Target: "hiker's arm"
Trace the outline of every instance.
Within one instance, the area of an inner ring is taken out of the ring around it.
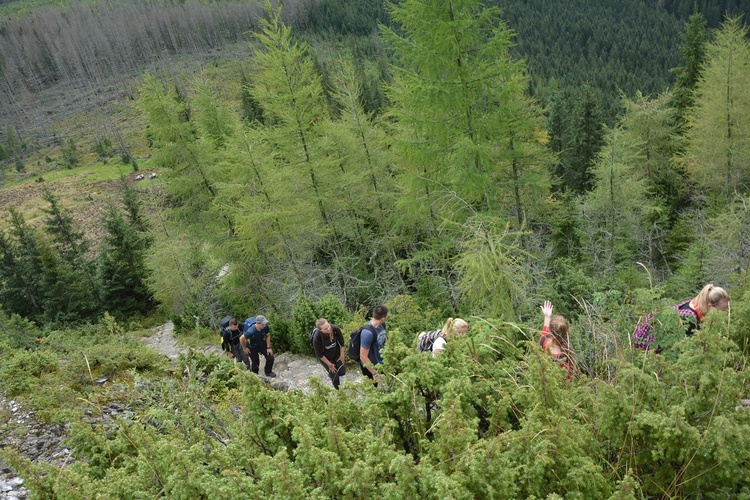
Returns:
[[[370,361],[369,356],[370,349],[360,346],[360,360],[363,366],[375,376],[377,376],[377,373],[372,366],[372,362]]]
[[[271,347],[271,340],[270,331],[266,336],[267,353],[270,355],[273,355],[273,351]]]
[[[544,317],[544,322],[543,326],[548,328],[550,326],[551,318],[553,307],[552,303],[549,301],[545,301],[541,307]]]
[[[340,349],[340,356],[339,358],[342,364],[345,364],[346,346],[343,337],[342,333],[337,326],[335,329],[335,337]]]
[[[240,343],[242,348],[245,352],[245,353],[249,355],[250,353],[249,349],[246,344],[246,337],[243,335],[241,335],[240,338]]]

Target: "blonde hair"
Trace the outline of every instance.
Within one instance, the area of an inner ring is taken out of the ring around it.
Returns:
[[[569,325],[567,320],[562,316],[556,315],[551,317],[550,326],[550,331],[556,342],[569,358],[572,351],[569,339]]]
[[[320,317],[316,322],[316,329],[317,327],[319,333],[327,338],[327,341],[330,341],[333,335],[333,331],[331,326],[329,333],[323,332],[320,328],[326,323],[330,323],[326,318]]]
[[[693,299],[695,304],[701,313],[705,314],[709,311],[710,307],[718,305],[723,300],[729,301],[730,299],[728,293],[723,288],[715,286],[712,284],[708,284],[701,290],[697,296]]]
[[[441,335],[443,338],[447,338],[455,333],[458,328],[468,327],[468,323],[464,320],[460,318],[448,318],[444,326],[441,331]]]

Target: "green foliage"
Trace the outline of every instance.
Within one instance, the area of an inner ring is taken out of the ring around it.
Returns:
[[[13,350],[9,355],[5,355],[0,363],[0,380],[5,391],[11,397],[31,390],[40,384],[39,378],[46,373],[52,373],[58,370],[58,358],[52,352],[39,351]]]
[[[750,43],[747,38],[748,27],[738,18],[729,18],[716,33],[716,39],[707,46],[707,60],[701,78],[696,87],[696,104],[687,116],[688,144],[684,160],[685,166],[700,186],[706,189],[709,195],[727,203],[735,193],[747,193],[747,181],[750,176],[750,96],[745,83],[750,79]]]
[[[0,341],[7,342],[8,347],[16,349],[34,350],[37,346],[36,339],[41,336],[41,332],[34,323],[16,314],[6,315],[0,308]]]
[[[514,325],[476,317],[468,335],[453,338],[437,360],[414,350],[409,332],[421,319],[416,303],[404,297],[390,304],[394,314],[385,351],[382,387],[344,385],[336,393],[318,383],[311,395],[277,392],[223,357],[191,352],[180,359],[182,378],[148,378],[136,374],[137,396],[130,402],[138,412],[133,419],[99,422],[100,405],[91,405],[94,419],[73,417],[68,443],[79,459],[53,474],[39,474],[45,467],[13,457],[12,465],[27,477],[35,477],[34,490],[54,496],[153,496],[162,493],[183,497],[237,495],[323,497],[354,495],[389,497],[516,498],[521,497],[632,498],[635,494],[685,496],[721,494],[739,495],[748,486],[743,464],[749,460],[748,415],[734,407],[748,390],[741,353],[729,339],[726,315],[711,313],[695,336],[672,343],[672,357],[619,349],[604,362],[612,378],[567,381],[564,372]],[[610,296],[590,306],[606,309],[602,317],[590,317],[597,325],[616,320],[616,308],[633,312],[623,297]],[[648,309],[653,294],[644,293],[632,299]],[[322,308],[338,308],[328,299],[317,304]],[[89,394],[86,399],[93,402],[105,395]],[[100,362],[102,355],[87,351]],[[88,370],[77,365],[71,371]],[[316,305],[307,301],[308,312]]]
[[[80,160],[76,143],[73,138],[69,138],[67,142],[65,142],[61,149],[62,157],[62,162],[67,168],[71,169],[78,166]]]
[[[104,227],[107,233],[102,242],[97,265],[97,280],[100,288],[104,308],[115,314],[126,315],[137,313],[146,313],[154,307],[153,298],[146,284],[148,277],[146,263],[146,256],[151,240],[145,233],[145,223],[138,204],[131,197],[131,202],[126,204],[128,219],[124,217],[119,207],[111,205],[107,208],[103,217]]]
[[[108,158],[113,156],[112,141],[107,137],[100,137],[95,139],[92,150],[97,154],[99,158],[104,159]]]

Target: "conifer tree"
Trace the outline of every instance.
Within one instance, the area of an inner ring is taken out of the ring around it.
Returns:
[[[41,268],[36,244],[33,240],[27,243],[33,244],[32,248],[24,247],[18,240],[14,241],[4,231],[0,236],[0,300],[5,310],[40,322],[43,311],[44,295],[40,282]],[[14,225],[25,223],[16,212],[11,211],[12,221]],[[15,226],[13,232],[15,237],[19,238],[19,231]],[[29,231],[28,227],[23,227],[23,231]],[[29,250],[34,251],[36,255],[32,255]]]
[[[680,203],[684,203],[685,190],[683,177],[675,169],[672,162],[673,158],[680,149],[682,143],[674,117],[675,110],[668,104],[671,100],[671,94],[666,93],[652,100],[639,92],[631,99],[623,98],[624,113],[620,122],[623,128],[636,142],[643,160],[641,166],[650,194],[657,197],[674,210]]]
[[[632,265],[634,255],[646,239],[644,235],[643,221],[653,208],[648,199],[644,173],[639,167],[644,160],[638,149],[638,143],[619,126],[606,131],[604,147],[600,151],[593,173],[596,183],[582,205],[582,216],[585,222],[582,226],[588,240],[584,244],[595,268],[602,275],[611,279],[615,279],[615,273],[624,266]]]
[[[187,112],[188,107],[184,93],[178,95],[175,89],[165,85],[152,75],[146,75],[140,88],[139,105],[148,123],[148,134],[154,149],[153,161],[158,168],[164,169],[165,178],[169,180],[167,185],[173,198],[170,211],[171,215],[185,222],[189,226],[211,226],[219,222],[210,208],[216,195],[216,190],[209,171],[213,150],[196,141],[196,129],[191,119],[192,113]]]
[[[134,221],[124,218],[120,208],[112,204],[107,208],[103,218],[106,234],[103,239],[98,262],[98,275],[104,308],[111,313],[130,314],[137,312],[145,313],[153,308],[154,302],[146,283],[148,275],[145,263],[145,255],[149,245],[148,236],[139,231]]]
[[[566,185],[570,187],[575,193],[582,194],[592,189],[594,182],[593,166],[603,142],[602,124],[596,96],[589,85],[585,85],[573,111],[574,117],[572,131],[573,145],[571,149],[572,154],[569,158],[563,176]]]
[[[388,88],[392,104],[390,114],[399,121],[400,132],[398,141],[405,168],[406,195],[404,199],[409,211],[421,220],[437,217],[438,207],[446,206],[448,218],[457,207],[440,199],[453,190],[471,206],[497,214],[506,213],[504,195],[509,195],[519,217],[523,210],[513,192],[519,186],[544,188],[544,181],[537,177],[538,161],[526,165],[517,154],[522,150],[534,147],[536,138],[533,133],[537,128],[534,108],[522,97],[526,86],[522,63],[510,58],[511,32],[499,19],[497,8],[485,8],[478,0],[427,2],[413,0],[391,6],[391,16],[399,30],[383,28],[383,36],[394,52],[396,59],[394,83]]]
[[[88,244],[81,230],[77,228],[70,213],[62,209],[53,193],[45,186],[43,193],[44,200],[51,204],[49,208],[44,210],[48,215],[46,222],[46,229],[53,242],[61,260],[77,272],[77,279],[82,280],[88,285],[80,289],[87,290],[90,295],[90,301],[94,303],[94,307],[100,303],[101,299],[95,276],[95,263],[87,256]],[[53,258],[50,262],[54,262]]]
[[[702,71],[706,58],[706,50],[709,38],[706,19],[700,12],[696,11],[689,18],[682,36],[682,43],[680,47],[680,51],[684,62],[683,66],[673,69],[676,79],[670,104],[676,109],[676,117],[680,125],[684,125],[684,114],[694,105],[694,92]]]
[[[252,91],[272,120],[274,125],[267,128],[268,139],[275,144],[281,161],[287,165],[284,173],[290,196],[311,198],[317,205],[322,234],[330,234],[334,231],[326,206],[325,185],[327,181],[326,166],[317,155],[315,126],[328,114],[320,75],[309,56],[309,47],[303,43],[296,43],[292,36],[291,28],[282,23],[279,11],[274,11],[270,18],[261,21],[262,31],[256,34],[258,49],[255,60],[256,70]],[[305,186],[298,183],[306,177],[308,181]],[[305,191],[295,193],[298,187]]]
[[[688,142],[684,159],[686,169],[708,193],[726,202],[736,193],[745,194],[750,186],[750,85],[750,43],[747,38],[747,27],[737,18],[729,18],[716,33],[715,40],[708,46],[706,66],[696,88],[695,106],[687,117],[688,131],[687,138]]]

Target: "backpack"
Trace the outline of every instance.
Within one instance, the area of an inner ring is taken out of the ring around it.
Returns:
[[[318,331],[317,327],[314,327],[309,334],[308,339],[311,346],[314,346],[314,343],[313,345],[315,334],[319,332]]]
[[[222,338],[222,342],[221,346],[224,351],[231,351],[231,333],[229,329],[229,322],[232,317],[230,316],[225,316],[220,323],[220,327],[219,334]]]
[[[221,320],[220,325],[220,331],[226,328],[228,328],[229,324],[230,319],[231,321],[232,316],[226,316]]]
[[[443,330],[437,330],[433,331],[424,331],[420,333],[417,339],[417,348],[418,352],[431,352],[435,341],[441,334]]]
[[[250,328],[255,325],[255,317],[248,317],[244,322],[242,326],[242,331],[245,332],[249,331]]]
[[[350,337],[347,354],[350,359],[356,361],[361,361],[360,356],[361,336],[362,330],[366,329],[370,331],[375,335],[375,331],[372,327],[368,328],[369,324],[364,326],[359,328],[350,334]]]

